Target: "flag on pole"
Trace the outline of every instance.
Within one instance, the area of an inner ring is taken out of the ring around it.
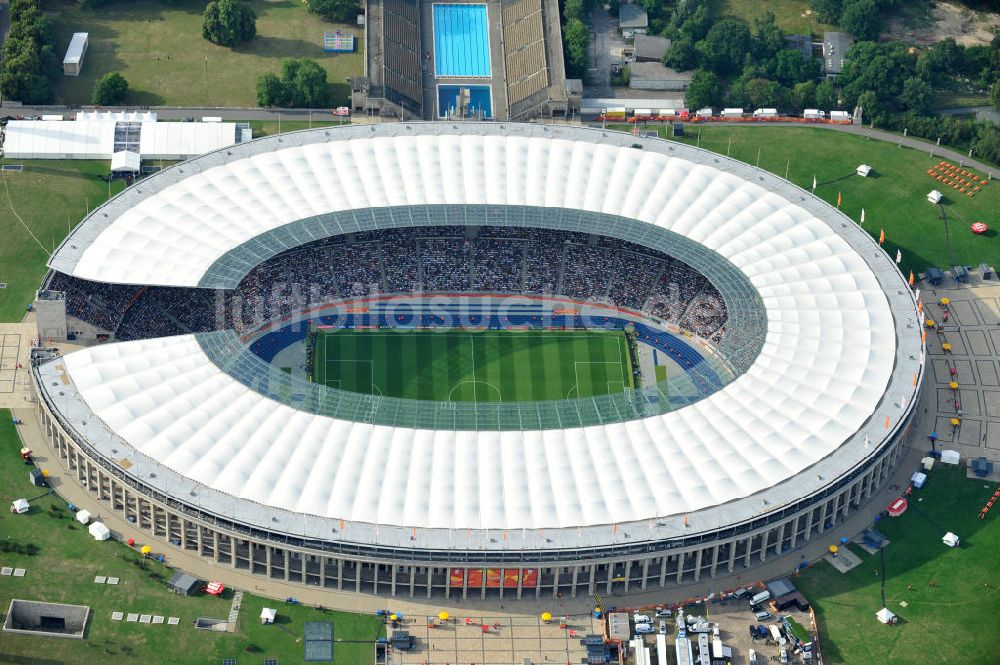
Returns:
[[[838,192],[837,206],[838,210],[841,206],[842,202],[842,196],[841,192]]]
[[[815,174],[813,179],[812,186],[812,191],[814,194],[816,187],[817,189],[817,182]]]
[[[866,209],[862,208],[860,216],[860,224],[863,224],[865,221],[865,210]]]
[[[895,261],[897,264],[901,263],[902,259],[901,250],[897,249],[897,252]]]
[[[884,244],[885,240],[885,234],[884,229],[880,229],[879,243],[880,245]]]
[[[909,275],[909,279],[908,282],[911,287],[914,285],[915,281],[915,277],[913,271],[910,271]]]

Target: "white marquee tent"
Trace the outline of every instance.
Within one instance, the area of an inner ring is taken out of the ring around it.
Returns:
[[[110,531],[106,525],[101,522],[93,522],[88,529],[89,533],[93,536],[95,540],[102,541],[110,539],[111,535]]]
[[[884,607],[876,613],[876,617],[881,623],[890,625],[896,623],[897,619],[896,615],[885,607]]]
[[[119,151],[112,154],[111,165],[111,172],[136,172],[140,171],[141,165],[141,159],[140,154],[132,151]]]

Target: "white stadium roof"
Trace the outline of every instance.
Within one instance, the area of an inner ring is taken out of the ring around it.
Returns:
[[[618,215],[669,229],[709,247],[740,269],[759,292],[769,322],[764,348],[749,370],[717,392],[687,408],[628,422],[563,430],[529,431],[432,431],[357,423],[301,412],[254,392],[213,364],[192,335],[113,344],[71,353],[63,359],[69,385],[110,430],[106,437],[86,431],[105,446],[127,444],[150,467],[166,470],[147,482],[169,491],[180,482],[193,482],[222,498],[239,497],[265,508],[376,526],[373,541],[405,540],[386,526],[435,529],[561,529],[622,523],[646,523],[655,538],[654,518],[705,511],[703,523],[752,518],[820,490],[878,449],[909,411],[924,359],[914,299],[891,259],[846,217],[798,188],[752,167],[678,144],[577,128],[419,124],[298,133],[238,146],[174,168],[131,188],[82,223],[49,263],[52,267],[90,280],[195,286],[215,260],[242,243],[281,225],[336,210],[390,205],[487,203],[572,208]],[[583,540],[599,544],[612,535],[603,529]]]

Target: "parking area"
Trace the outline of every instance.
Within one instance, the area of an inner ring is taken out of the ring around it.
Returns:
[[[586,656],[586,647],[580,642],[587,633],[601,633],[601,623],[582,617],[571,617],[564,622],[558,616],[549,622],[529,617],[497,617],[466,615],[455,615],[443,621],[436,617],[408,617],[395,628],[389,627],[390,638],[393,630],[406,630],[414,639],[413,646],[407,651],[393,649],[386,660],[391,665],[415,664],[438,665],[508,665],[526,663],[580,663]]]

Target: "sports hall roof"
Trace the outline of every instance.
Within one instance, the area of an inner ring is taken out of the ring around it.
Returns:
[[[881,447],[911,410],[924,359],[914,298],[891,259],[849,219],[804,191],[756,168],[679,144],[579,128],[499,125],[398,124],[345,130],[318,130],[264,139],[192,160],[132,187],[83,222],[49,263],[55,269],[98,280],[193,285],[228,251],[277,226],[343,209],[396,205],[481,203],[546,206],[605,212],[677,232],[717,252],[742,271],[760,295],[769,322],[764,347],[748,370],[724,388],[695,404],[666,414],[613,424],[546,431],[440,431],[381,426],[306,413],[262,396],[215,365],[192,335],[121,343],[81,350],[44,369],[42,386],[58,385],[60,403],[98,449],[117,450],[124,444],[144,481],[170,493],[195,485],[201,500],[240,511],[231,497],[248,500],[261,511],[349,521],[370,541],[407,543],[410,529],[565,529],[574,544],[607,542],[617,532],[597,525],[637,523],[650,538],[662,537],[660,517],[690,513],[695,526],[756,517],[825,488]]]

